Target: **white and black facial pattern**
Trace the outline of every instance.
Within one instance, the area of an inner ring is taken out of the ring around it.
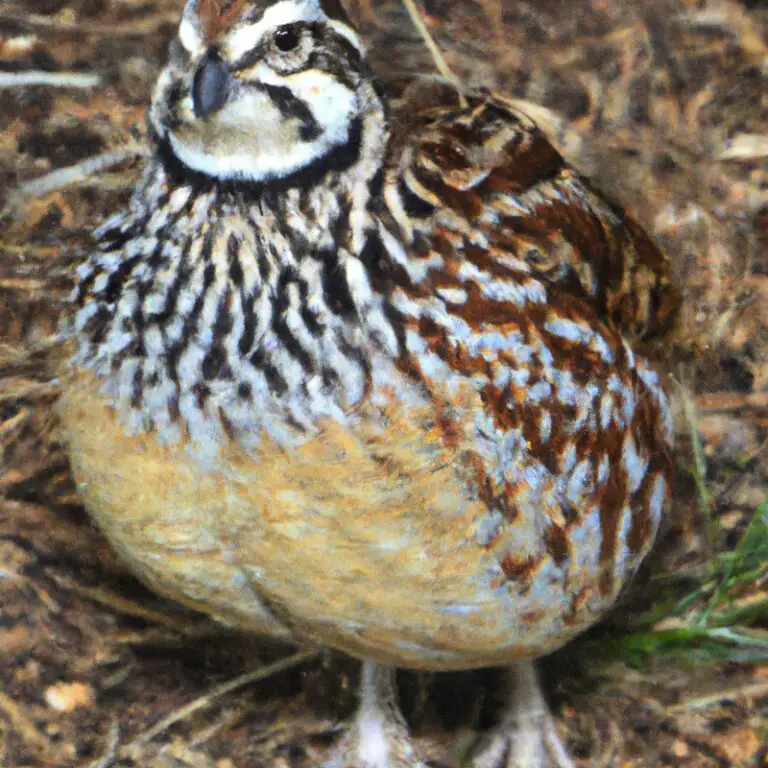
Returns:
[[[280,0],[270,3],[235,0],[223,8],[211,0],[192,0],[185,10],[177,38],[171,47],[169,64],[158,79],[149,116],[151,129],[181,163],[194,171],[216,179],[261,182],[272,179],[283,179],[317,162],[347,143],[366,105],[360,101],[359,85],[365,74],[360,41],[335,0]]]

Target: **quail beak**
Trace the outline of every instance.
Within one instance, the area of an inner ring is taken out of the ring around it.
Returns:
[[[206,54],[195,73],[192,88],[192,97],[195,116],[200,119],[207,120],[210,116],[219,111],[226,101],[230,91],[231,79],[229,68],[216,51],[212,50]]]

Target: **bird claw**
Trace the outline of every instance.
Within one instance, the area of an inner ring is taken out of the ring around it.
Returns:
[[[500,724],[483,738],[473,756],[472,768],[576,768],[574,763],[563,744],[544,700],[532,665],[528,663],[514,667],[510,676],[512,690],[508,709]]]
[[[395,700],[394,673],[392,669],[365,662],[362,669],[360,705],[354,722],[336,746],[332,758],[324,763],[322,768],[427,768],[427,764],[419,755],[409,736],[407,727],[400,713]]]
[[[474,754],[471,768],[555,768],[576,768],[562,742],[548,713],[528,718],[522,718],[515,724],[508,723],[487,734]]]
[[[415,747],[405,731],[393,730],[385,723],[362,726],[357,721],[341,739],[334,749],[332,757],[322,764],[322,768],[427,768],[427,763],[421,759]]]

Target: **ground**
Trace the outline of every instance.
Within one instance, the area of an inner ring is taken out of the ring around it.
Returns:
[[[468,84],[492,87],[524,100],[569,159],[635,212],[672,257],[686,294],[683,325],[669,352],[680,424],[677,490],[658,547],[616,611],[595,630],[544,662],[544,676],[563,737],[581,766],[768,766],[768,305],[768,11],[763,3],[719,0],[430,0],[421,6],[425,23],[455,72]],[[78,504],[49,412],[57,387],[45,370],[45,347],[91,230],[125,202],[142,160],[144,106],[181,10],[177,0],[0,0],[0,588],[0,766],[295,767],[311,765],[324,753],[353,707],[356,664],[332,654],[306,656],[270,667],[295,651],[229,632],[146,591],[124,570]],[[495,715],[494,672],[401,676],[402,704],[420,742],[441,766],[460,765],[478,730]],[[433,71],[433,63],[398,0],[357,0],[350,9],[365,31],[374,61],[383,75]],[[43,85],[22,84],[20,74],[34,71],[98,76]],[[92,157],[102,158],[95,174],[46,175]],[[49,187],[26,185],[41,177]]]

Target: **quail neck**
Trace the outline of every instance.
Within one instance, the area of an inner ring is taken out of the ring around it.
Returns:
[[[372,374],[396,384],[401,377],[387,362],[398,355],[395,331],[386,316],[385,296],[373,293],[367,261],[379,257],[383,172],[389,137],[384,103],[364,61],[359,38],[332,2],[232,3],[233,23],[203,0],[189,5],[155,90],[149,114],[150,138],[156,150],[126,212],[109,221],[98,233],[100,248],[78,271],[76,331],[79,345],[76,361],[97,370],[131,431],[150,430],[168,442],[186,436],[197,450],[210,453],[226,435],[250,446],[265,432],[280,443],[295,444],[324,416],[342,421],[368,388]]]

